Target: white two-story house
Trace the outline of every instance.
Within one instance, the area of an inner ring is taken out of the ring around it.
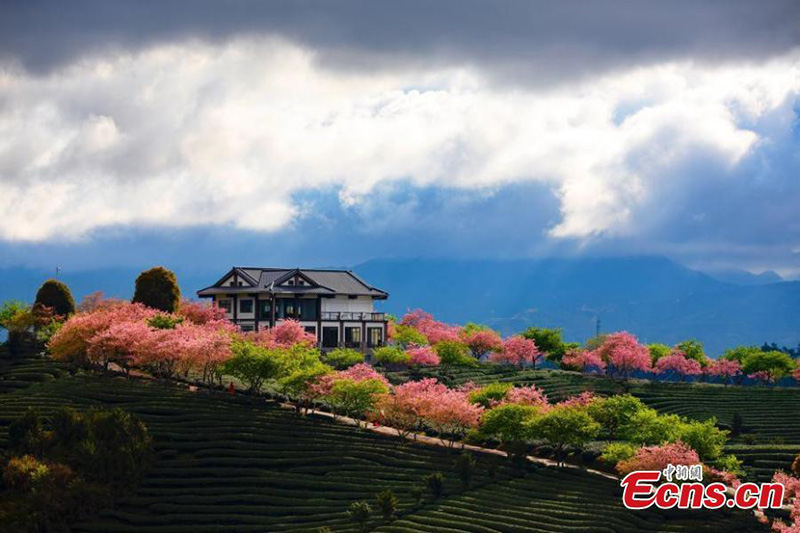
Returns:
[[[383,345],[387,337],[387,322],[384,313],[374,311],[374,301],[387,299],[388,293],[370,285],[350,271],[326,269],[298,269],[234,267],[213,285],[196,292],[200,298],[212,298],[215,305],[226,310],[228,318],[244,331],[253,331],[274,326],[282,320],[295,319],[309,332],[317,336],[319,346],[323,348],[350,347],[365,351]]]

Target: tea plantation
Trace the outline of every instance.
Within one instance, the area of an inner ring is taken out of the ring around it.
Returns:
[[[375,493],[390,487],[399,498],[399,517],[389,524],[374,514],[367,527],[375,531],[489,532],[534,531],[758,531],[761,527],[749,513],[725,510],[699,513],[630,512],[620,505],[616,482],[583,472],[531,466],[523,478],[505,460],[480,455],[470,489],[464,489],[453,468],[454,454],[442,448],[400,444],[395,440],[315,417],[303,417],[265,401],[219,393],[196,392],[152,382],[78,374],[73,376],[46,362],[31,360],[15,364],[0,363],[3,381],[16,383],[0,394],[0,448],[6,445],[9,424],[31,406],[48,413],[63,405],[79,408],[93,406],[121,407],[141,417],[155,438],[157,457],[155,465],[138,489],[90,522],[78,524],[76,532],[179,532],[316,531],[325,526],[334,531],[357,531],[357,526],[348,519],[347,508],[354,501],[367,500],[374,506]],[[417,503],[422,476],[439,470],[445,474],[445,496],[435,501],[427,494]]]
[[[590,390],[602,395],[630,392],[649,406],[666,413],[672,413],[700,420],[714,416],[722,425],[731,426],[736,412],[741,416],[744,428],[743,435],[732,439],[727,451],[742,459],[750,477],[762,481],[771,477],[775,470],[789,468],[794,457],[800,453],[800,388],[780,388],[729,386],[702,384],[650,382],[643,380],[633,380],[627,386],[603,376],[592,376],[557,370],[519,370],[507,367],[484,365],[476,368],[437,368],[387,373],[393,383],[425,377],[435,377],[451,385],[457,385],[472,381],[478,385],[495,381],[510,382],[520,385],[534,384],[544,390],[552,400],[561,400],[571,395]]]

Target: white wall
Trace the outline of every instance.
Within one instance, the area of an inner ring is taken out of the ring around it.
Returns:
[[[322,312],[374,312],[374,303],[371,297],[359,297],[355,299],[351,299],[346,296],[337,296],[334,298],[326,298],[322,299]]]

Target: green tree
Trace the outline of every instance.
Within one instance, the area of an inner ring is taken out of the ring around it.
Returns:
[[[385,383],[376,379],[368,379],[360,381],[355,381],[351,379],[339,379],[334,383],[330,394],[328,400],[334,408],[348,416],[356,417],[372,410],[376,404],[378,395],[387,393],[388,389]]]
[[[375,349],[372,357],[374,361],[386,365],[399,365],[408,364],[410,361],[410,356],[397,346],[384,346]]]
[[[745,374],[752,374],[758,372],[763,372],[767,373],[772,381],[776,381],[787,375],[791,374],[795,367],[795,362],[788,354],[778,351],[764,352],[752,353],[746,356],[742,364],[742,369]]]
[[[411,326],[400,324],[395,324],[393,329],[392,340],[401,345],[406,346],[410,344],[414,344],[420,346],[427,345],[428,343],[427,338],[420,332]]]
[[[712,418],[704,421],[686,421],[680,425],[679,439],[697,452],[702,461],[714,461],[720,458],[728,437],[728,431],[722,430],[716,427],[716,419]]]
[[[444,493],[444,475],[440,472],[435,472],[423,477],[423,481],[434,499],[439,499]]]
[[[698,361],[704,368],[708,363],[708,359],[705,354],[703,344],[695,339],[691,339],[676,344],[675,348],[685,353],[686,357]]]
[[[323,362],[337,369],[345,369],[360,363],[364,362],[364,354],[357,350],[349,348],[337,348],[324,354],[322,358]]]
[[[629,425],[632,417],[638,412],[646,408],[645,406],[639,399],[628,394],[616,395],[606,398],[596,399],[587,406],[588,414],[602,426],[602,432],[610,439],[616,438],[618,430],[622,427]]]
[[[670,347],[664,344],[656,343],[651,344],[647,345],[651,357],[651,361],[653,365],[660,359],[665,356],[669,354],[671,350]]]
[[[387,522],[392,520],[395,516],[398,506],[398,500],[391,489],[387,489],[382,491],[376,495],[376,502],[383,518]]]
[[[616,442],[607,444],[599,458],[605,463],[611,466],[615,466],[618,462],[629,459],[634,456],[639,448],[638,446],[629,443],[619,442]]]
[[[242,381],[252,394],[259,394],[266,381],[278,379],[283,376],[286,371],[285,364],[288,359],[287,354],[288,350],[280,348],[269,349],[246,340],[234,340],[231,344],[232,356],[223,365],[221,370],[223,374],[230,375]]]
[[[509,390],[513,389],[513,384],[509,383],[503,383],[495,382],[484,386],[469,393],[469,401],[482,406],[488,409],[494,404],[499,403],[504,400]]]
[[[596,438],[600,432],[601,426],[590,416],[585,408],[581,406],[556,406],[542,415],[525,421],[530,438],[543,440],[551,445],[554,449],[557,462],[562,466],[568,449],[572,448],[581,449],[589,442]]]
[[[53,279],[49,279],[43,283],[37,292],[35,302],[36,305],[52,308],[57,315],[66,316],[73,314],[75,311],[75,301],[67,285],[59,281]]]
[[[465,344],[458,341],[442,341],[434,345],[434,349],[439,357],[441,365],[448,366],[476,366],[477,362],[470,354],[469,348]]]
[[[180,301],[181,294],[175,274],[171,271],[159,266],[142,272],[137,278],[135,284],[135,291],[133,299],[134,303],[141,303],[146,306],[166,312],[173,313],[177,311]]]
[[[30,306],[18,300],[6,300],[0,307],[0,328],[6,329],[8,333],[8,343],[10,354],[18,354],[21,349],[24,339],[30,336],[35,323],[35,317]]]
[[[522,334],[525,338],[533,340],[540,351],[544,352],[547,359],[555,362],[559,362],[570,347],[563,340],[561,327],[552,329],[535,327],[530,327]]]
[[[352,521],[359,526],[360,531],[367,531],[367,524],[372,514],[372,509],[367,501],[358,501],[351,504],[348,509],[348,515]]]
[[[470,488],[472,477],[476,468],[477,462],[474,456],[468,452],[462,452],[456,460],[455,459],[454,467],[462,483],[462,485],[465,490]]]
[[[637,411],[630,418],[627,424],[621,427],[619,432],[622,437],[633,443],[645,445],[655,445],[675,441],[679,438],[683,423],[680,417],[672,414],[660,415],[653,409],[645,408]]]
[[[733,348],[732,348],[725,351],[721,358],[728,360],[736,361],[742,364],[745,358],[750,355],[754,353],[759,353],[763,350],[756,346],[738,346]]]

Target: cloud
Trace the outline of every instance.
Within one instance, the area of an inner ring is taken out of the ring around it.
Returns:
[[[104,227],[179,227],[215,225],[266,232],[282,232],[309,214],[294,198],[304,191],[336,188],[343,206],[360,212],[393,183],[492,194],[512,184],[535,182],[547,185],[559,199],[561,218],[543,228],[552,239],[636,238],[674,224],[664,202],[712,181],[734,191],[751,177],[737,169],[755,153],[763,154],[771,141],[790,142],[794,102],[800,89],[800,54],[791,53],[762,64],[722,65],[714,69],[688,61],[639,67],[553,88],[500,87],[475,68],[399,68],[371,73],[326,69],[314,51],[277,39],[243,38],[217,45],[190,41],[86,58],[45,74],[8,66],[0,72],[0,239],[29,242],[83,238]],[[403,213],[387,208],[381,215],[388,223]],[[701,164],[703,176],[691,169]]]
[[[133,2],[122,0],[74,0],[66,4],[59,0],[31,0],[3,4],[0,20],[0,52],[21,62],[28,69],[47,72],[93,55],[103,55],[111,51],[137,51],[194,38],[210,44],[223,44],[239,38],[273,36],[294,42],[300,47],[314,50],[328,67],[365,72],[411,65],[433,68],[463,65],[477,68],[507,83],[541,86],[644,65],[691,59],[713,64],[746,60],[759,61],[780,55],[800,43],[800,6],[795,0],[670,0],[574,0],[570,2],[519,0],[490,1],[464,0],[377,2],[368,0],[312,1],[276,0],[231,0],[222,5],[214,0],[144,0]]]

